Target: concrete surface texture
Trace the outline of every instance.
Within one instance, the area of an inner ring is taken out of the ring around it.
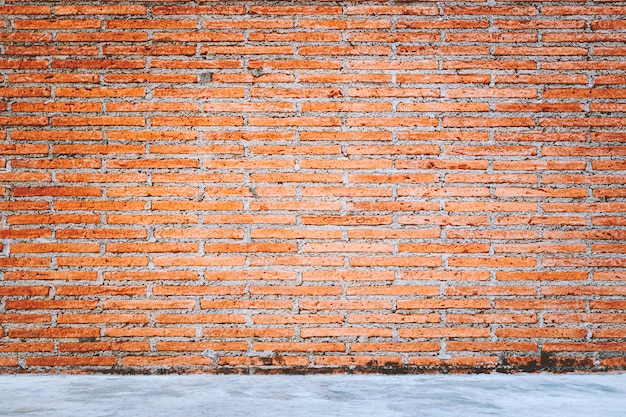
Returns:
[[[219,375],[153,376],[13,375],[0,377],[0,416],[83,417],[106,417],[213,416],[244,417],[373,416],[460,416],[571,417],[582,416],[626,417],[626,374],[583,375],[579,374],[558,375],[554,374],[480,375],[315,375],[301,376]]]

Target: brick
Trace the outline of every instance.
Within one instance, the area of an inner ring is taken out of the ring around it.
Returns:
[[[350,259],[350,266],[362,266],[366,267],[381,266],[402,266],[404,267],[417,266],[436,267],[442,265],[441,258],[433,256],[424,256],[417,258],[409,256],[403,257],[354,257]]]
[[[85,366],[89,367],[94,366],[110,367],[116,365],[118,360],[117,356],[78,356],[80,357],[72,356],[45,356],[41,357],[30,357],[26,359],[27,366],[40,367],[66,367]]]
[[[352,29],[387,29],[391,27],[391,23],[389,20],[381,19],[352,19],[348,20],[342,19],[317,19],[299,18],[297,27],[312,29],[325,29],[334,30],[351,28]]]
[[[485,97],[523,98],[535,98],[537,93],[535,89],[525,88],[512,89],[500,88],[497,89],[493,88],[488,89],[468,88],[457,89],[453,88],[447,90],[448,97],[453,98]]]
[[[50,6],[2,6],[0,9],[0,13],[8,15],[45,15],[50,14],[51,10]]]
[[[570,352],[576,352],[585,351],[589,352],[608,351],[622,351],[624,347],[624,343],[614,342],[591,342],[569,343],[562,343],[552,342],[550,343],[545,343],[543,347],[544,351],[549,352],[561,352],[565,351]]]
[[[4,342],[0,344],[0,352],[4,353],[7,352],[51,352],[53,349],[53,343],[49,342]]]
[[[103,310],[138,310],[142,311],[147,310],[160,310],[177,309],[190,310],[195,305],[195,301],[177,300],[105,300],[102,305]]]
[[[541,19],[507,20],[495,20],[495,24],[498,28],[505,29],[512,29],[516,30],[529,29],[581,29],[586,27],[586,22],[583,20],[575,20],[571,19],[563,20]]]
[[[224,15],[239,14],[243,13],[244,9],[242,6],[157,6],[152,8],[152,13],[158,15],[195,15],[199,13],[201,14],[216,15]]]
[[[253,349],[256,351],[267,351],[290,352],[345,352],[346,346],[342,343],[323,343],[301,342],[257,342],[253,344]]]
[[[0,314],[0,319],[4,324],[9,322],[14,323],[47,323],[51,322],[51,314],[21,314],[23,313],[16,314],[11,313],[7,314],[2,313],[4,314]]]
[[[424,29],[458,29],[481,28],[485,28],[489,27],[489,23],[486,19],[467,20],[463,19],[463,20],[452,19],[446,18],[448,19],[434,20],[411,20],[409,21],[401,20],[397,22],[397,28]]]
[[[357,310],[361,311],[374,310],[389,310],[391,306],[391,301],[355,301],[351,300],[347,301],[337,301],[315,300],[301,300],[298,307],[302,310],[312,310],[316,311],[333,310]]]
[[[72,338],[89,337],[91,338],[100,336],[100,330],[95,328],[58,329],[50,328],[40,328],[38,329],[32,328],[30,329],[10,329],[9,333],[9,337],[14,338]]]
[[[69,342],[65,343],[59,343],[59,352],[79,352],[102,351],[114,351],[135,352],[149,350],[149,343],[145,342]]]
[[[156,323],[177,324],[208,323],[216,324],[214,323],[246,323],[246,315],[236,314],[187,314],[183,315],[177,314],[158,314],[156,318]]]
[[[490,307],[490,300],[476,299],[474,300],[400,300],[397,301],[397,308],[402,310],[409,309],[407,310],[416,309],[486,309]]]
[[[0,266],[9,267],[50,267],[51,263],[51,258],[43,258],[39,257],[35,258],[25,258],[22,257],[18,258],[6,258],[0,259]]]
[[[196,28],[197,24],[196,20],[192,19],[165,19],[161,20],[157,19],[138,19],[127,18],[118,20],[116,19],[108,19],[104,22],[107,29],[191,29]]]
[[[197,251],[197,244],[179,244],[157,243],[128,243],[126,244],[107,244],[107,252],[140,252],[149,253],[156,252],[160,253],[165,252],[193,252]]]
[[[378,367],[397,366],[401,365],[402,361],[401,357],[387,356],[382,356],[378,355],[374,356],[362,356],[318,356],[314,357],[314,361],[315,365],[332,366],[353,367],[357,366],[361,367]]]
[[[163,271],[139,272],[132,272],[108,272],[104,273],[105,280],[111,280],[115,281],[120,280],[137,281],[156,280],[154,281],[169,280],[198,280],[198,274],[190,271],[171,271],[167,272]]]
[[[310,285],[296,287],[279,285],[281,286],[250,286],[250,294],[261,295],[295,295],[318,296],[337,295],[341,294],[341,288],[309,286]]]
[[[389,46],[327,46],[323,47],[313,46],[298,46],[298,53],[304,56],[356,56],[369,55],[386,56],[390,54],[391,50]]]
[[[52,117],[52,126],[145,126],[145,120],[140,117],[126,117],[104,116],[82,117],[71,116],[67,117]]]
[[[551,328],[504,328],[496,330],[496,336],[504,338],[517,338],[532,337],[556,339],[563,338],[563,339],[574,338],[584,338],[586,335],[586,330],[582,328],[558,328],[555,327]]]
[[[186,355],[184,356],[127,356],[122,359],[122,363],[124,366],[137,367],[154,367],[165,368],[181,366],[209,366],[214,363],[212,359],[193,355]]]
[[[446,346],[451,351],[486,351],[490,352],[495,351],[537,351],[537,344],[532,342],[463,342],[449,341]]]
[[[64,324],[88,324],[111,323],[148,323],[148,315],[144,314],[108,314],[98,313],[96,314],[60,314],[58,317],[58,322]]]
[[[76,140],[81,141],[97,141],[103,138],[102,132],[86,131],[71,131],[65,130],[45,131],[28,131],[14,130],[12,133],[12,140],[19,140],[42,141],[59,140],[72,141]],[[71,163],[73,161],[52,161],[41,160],[37,161],[32,161],[31,164],[36,162],[40,164],[46,163],[50,164],[55,163],[59,164],[63,163],[67,165],[39,165],[35,166],[19,165],[20,168],[36,167],[45,168],[47,167],[52,168],[74,167]],[[98,168],[102,165],[97,160],[93,160],[93,165],[85,167]],[[22,164],[25,162],[23,161],[15,161],[15,163]]]
[[[5,275],[5,279],[10,280],[97,280],[97,273],[86,271],[67,271],[69,272],[61,271],[56,272],[50,271],[38,271],[36,272],[21,271],[17,272],[7,272]]]
[[[215,287],[193,286],[186,286],[156,286],[153,291],[155,295],[243,295],[244,291],[244,287],[240,286],[225,286]]]
[[[33,286],[4,286],[0,291],[0,295],[5,296],[47,296],[49,293],[49,287],[39,286],[31,287]]]
[[[0,366],[7,367],[14,367],[18,366],[18,358],[16,357],[12,358],[8,357],[10,358],[0,358]]]
[[[568,272],[562,271],[564,272],[498,272],[496,276],[498,280],[529,280],[533,281],[538,280],[567,280],[565,281],[574,280],[586,280],[588,274],[584,272]]]
[[[398,55],[411,56],[415,55],[424,56],[447,56],[451,55],[464,56],[469,55],[476,56],[487,55],[489,52],[488,47],[482,46],[467,46],[463,47],[449,46],[398,46],[397,51]]]
[[[479,367],[483,369],[495,367],[499,361],[497,356],[456,356],[443,360],[437,358],[425,357],[410,357],[408,361],[409,365],[423,367],[451,366],[460,368],[462,373],[463,368],[475,367]]]
[[[444,61],[442,65],[444,69],[518,69],[528,69],[532,70],[537,68],[537,64],[533,61],[523,60],[514,61],[496,60],[455,60],[453,61]]]
[[[482,202],[462,203],[450,202],[445,204],[445,209],[451,212],[480,212],[484,211],[493,212],[498,212],[537,211],[537,204],[533,203],[494,203]]]
[[[148,257],[71,257],[57,257],[57,263],[61,266],[116,266],[120,267],[139,266],[146,266],[148,263]]]
[[[444,4],[348,1],[344,3],[108,4],[1,4],[0,95],[0,253],[1,285],[0,371],[7,372],[181,372],[433,372],[602,371],[623,369],[626,247],[625,132],[626,90],[625,6],[617,4],[448,2]]]
[[[140,46],[128,46],[114,45],[108,46],[106,45],[102,47],[103,55],[129,55],[133,56],[138,55],[153,55],[157,56],[178,55],[194,55],[196,50],[194,46],[162,45]]]
[[[351,351],[358,352],[426,352],[439,350],[439,343],[433,342],[408,342],[386,343],[375,343],[351,343],[350,345]]]
[[[444,13],[452,15],[496,15],[519,16],[528,16],[537,14],[536,8],[531,6],[502,6],[498,7],[478,6],[452,6],[444,8]]]
[[[58,59],[52,61],[52,68],[59,68],[70,69],[77,68],[100,69],[131,69],[144,68],[146,64],[144,60],[127,60],[105,59],[71,60],[64,60]],[[70,26],[74,24],[74,22],[70,22]],[[99,21],[96,27],[100,27]]]
[[[151,61],[151,68],[167,68],[182,69],[195,68],[204,69],[227,68],[239,68],[243,65],[241,61],[233,59],[209,60],[201,60],[203,61],[195,60],[169,60],[155,59]],[[144,64],[140,67],[143,68]]]
[[[310,362],[308,357],[298,356],[276,356],[270,357],[260,356],[246,357],[236,356],[234,357],[224,356],[220,358],[219,363],[221,365],[233,367],[266,366],[289,367],[299,367],[309,365]]]
[[[306,41],[329,42],[338,42],[342,39],[340,34],[319,32],[295,32],[287,34],[270,34],[254,32],[249,35],[249,39],[254,41],[275,42],[302,42]]]
[[[56,292],[58,295],[79,296],[88,295],[106,295],[110,296],[123,295],[133,296],[138,295],[145,295],[146,291],[144,287],[132,286],[124,287],[120,287],[97,285],[99,286],[56,286]]]
[[[391,337],[392,333],[391,329],[365,328],[308,328],[306,329],[302,329],[301,333],[301,337],[305,338],[316,337],[346,337],[355,336],[378,337]]]
[[[59,97],[85,97],[83,98],[92,97],[139,97],[144,96],[145,92],[144,88],[56,88],[56,95]]]
[[[488,252],[489,250],[488,246],[483,244],[398,244],[398,252],[415,252],[438,253],[442,252],[449,253],[475,253]]]
[[[334,15],[342,13],[342,7],[334,6],[250,6],[250,14],[254,15],[258,14],[262,15],[266,14],[275,15],[296,15],[294,16],[303,15]]]
[[[114,32],[108,33],[90,33],[70,34],[62,33],[58,35],[56,40],[60,42],[106,42],[117,41],[121,42],[138,41],[148,41],[148,33],[136,33]]]
[[[442,124],[446,127],[525,127],[531,127],[535,125],[534,119],[530,118],[487,118],[469,117],[465,118],[449,117],[445,117]]]
[[[97,48],[94,46],[34,46],[27,47],[15,46],[6,46],[5,52],[10,55],[35,55],[37,56],[44,55],[63,56],[68,55],[89,56],[93,56],[98,54]]]
[[[495,55],[518,55],[541,56],[568,56],[585,55],[589,52],[587,49],[579,47],[496,47]]]
[[[496,33],[466,32],[468,33],[452,33],[446,35],[446,40],[452,42],[462,42],[466,41],[473,42],[535,42],[539,39],[536,34],[526,33],[517,33],[513,32],[501,33]]]
[[[438,11],[436,7],[432,6],[425,7],[403,6],[350,6],[347,10],[347,15],[414,15],[421,16],[438,15]]]
[[[348,323],[356,324],[371,323],[440,323],[440,318],[439,314],[429,313],[431,314],[403,314],[399,313],[383,314],[361,314],[353,313],[348,316]]]
[[[201,300],[200,305],[201,309],[261,309],[265,310],[280,309],[291,309],[292,305],[292,301],[274,300]]]
[[[41,88],[0,88],[0,96],[5,97],[49,97],[51,89],[47,87]]]
[[[294,55],[294,48],[291,46],[274,46],[252,47],[247,47],[243,46],[239,47],[215,46],[202,46],[199,53],[214,55],[232,55],[234,54],[238,56],[243,55]],[[188,50],[188,55],[193,55],[194,51]],[[174,55],[178,55],[178,53],[174,53]]]
[[[23,20],[15,20],[13,24],[15,29],[77,29],[100,28],[102,24],[100,20],[94,19],[63,19],[43,20],[45,19]]]
[[[56,6],[54,9],[55,14],[60,15],[122,15],[145,14],[147,10],[145,6]]]
[[[66,112],[70,113],[89,112],[99,112],[102,106],[98,103],[74,103],[68,102],[66,103],[14,103],[11,110],[18,112]]]
[[[45,210],[49,208],[49,204],[45,202],[5,202],[0,204],[0,210],[5,211],[11,210],[12,211],[35,210]]]
[[[291,280],[295,279],[295,273],[288,271],[236,271],[234,272],[205,272],[204,277],[207,280],[264,280]]]
[[[439,97],[439,91],[435,89],[424,89],[388,88],[384,89],[380,88],[354,88],[349,90],[348,95],[356,97]]]
[[[447,314],[447,322],[452,323],[537,323],[537,318],[535,314],[506,314],[502,313],[498,314]]]
[[[26,243],[20,244],[16,243],[11,246],[11,253],[44,253],[53,252],[57,253],[64,252],[79,252],[92,253],[100,251],[100,246],[97,244],[73,244],[67,243],[63,244],[57,243],[31,243],[33,244]]]

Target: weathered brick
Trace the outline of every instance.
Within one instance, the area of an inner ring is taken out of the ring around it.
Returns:
[[[362,371],[563,371],[603,371],[623,368],[626,262],[625,119],[625,7],[619,4],[556,2],[506,4],[358,2],[267,4],[245,0],[236,4],[43,4],[33,1],[0,6],[0,126],[0,297],[0,371],[9,372],[156,372],[225,372]]]

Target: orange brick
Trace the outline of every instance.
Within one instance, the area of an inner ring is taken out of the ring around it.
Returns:
[[[599,371],[624,369],[626,233],[626,139],[625,126],[626,70],[626,7],[618,4],[518,4],[362,2],[351,0],[341,4],[138,4],[0,4],[2,43],[0,66],[0,271],[1,286],[0,369],[5,372],[165,372],[372,372]]]
[[[30,357],[26,359],[27,366],[40,367],[64,367],[87,366],[87,367],[96,366],[110,367],[116,365],[119,359],[116,356],[44,356],[40,357]]]
[[[436,342],[409,342],[387,343],[373,343],[351,343],[350,346],[351,351],[356,352],[421,352],[438,351],[440,347],[440,344]]]
[[[213,364],[213,360],[211,358],[207,358],[200,356],[187,355],[183,356],[127,356],[122,359],[122,365],[133,367],[163,367],[165,368],[181,366],[209,366]]]

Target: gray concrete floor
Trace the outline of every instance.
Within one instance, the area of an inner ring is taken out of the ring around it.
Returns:
[[[430,416],[512,416],[516,417],[537,416],[626,417],[626,374],[581,375],[525,374],[508,375],[492,374],[488,375],[313,375],[307,376],[211,375],[119,376],[89,375],[0,375],[0,416],[87,417],[139,416],[143,417],[202,416],[254,417],[347,416],[353,417]]]

